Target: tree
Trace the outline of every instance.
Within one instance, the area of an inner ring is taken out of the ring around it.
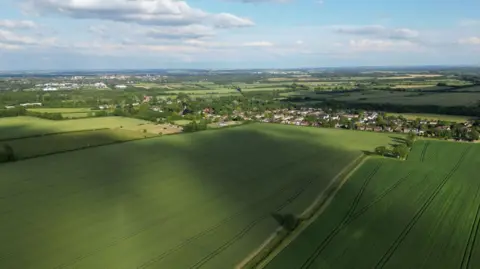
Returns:
[[[375,149],[375,153],[379,154],[377,155],[385,156],[385,155],[387,152],[387,150],[385,146],[380,146],[376,148]]]
[[[16,160],[16,159],[13,148],[9,145],[8,144],[4,144],[4,149],[7,163],[8,162],[12,162]]]
[[[407,139],[412,141],[413,143],[416,139],[416,134],[412,132],[409,132],[407,138]]]
[[[472,129],[471,133],[470,131],[470,137],[472,141],[479,140],[480,136],[479,132],[475,129]]]
[[[283,215],[278,213],[271,213],[272,217],[277,221],[277,223],[285,229],[289,231],[293,231],[298,225],[299,221],[297,217],[295,215],[291,214],[287,214]]]
[[[407,146],[408,145],[402,144],[398,144],[400,145],[395,146],[393,150],[393,154],[398,157],[403,159],[407,157],[409,150]]]

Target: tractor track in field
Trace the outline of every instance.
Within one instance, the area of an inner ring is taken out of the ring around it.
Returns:
[[[420,160],[423,163],[425,159],[426,153],[430,144],[431,143],[427,141],[424,146],[421,153]]]
[[[362,215],[369,209],[373,206],[379,202],[390,193],[397,188],[400,184],[404,182],[409,178],[412,173],[413,172],[409,172],[405,177],[401,178],[394,183],[394,184],[384,191],[371,202],[360,209],[359,211],[352,215],[350,219],[346,221],[345,225],[349,224]]]
[[[228,241],[211,253],[203,258],[192,266],[190,267],[191,269],[195,268],[199,268],[219,254],[240,239],[257,224],[262,221],[270,217],[270,215],[266,215],[253,221],[245,228]],[[293,202],[302,194],[313,181],[314,180],[310,178],[304,186],[296,191],[295,194],[290,197],[282,204],[276,208],[276,211],[280,211]]]
[[[460,267],[462,269],[466,269],[470,267],[470,262],[479,229],[480,223],[480,203],[477,207],[477,210],[475,216],[467,242],[463,255]],[[475,196],[476,199],[480,194],[480,187],[479,187]]]
[[[116,245],[123,241],[133,237],[166,221],[168,221],[169,217],[165,217],[154,220],[150,224],[146,225],[139,230],[131,233],[120,238],[108,244],[103,246],[77,257],[69,262],[58,265],[53,268],[57,269],[62,269],[75,264],[97,253],[102,250],[107,249]],[[163,259],[170,254],[181,249],[189,243],[206,234],[215,230],[242,213],[248,209],[244,208],[232,215],[222,220],[215,225],[187,239],[178,245],[164,252],[157,257],[161,257],[158,261]],[[283,191],[287,189],[297,182],[292,181],[282,188],[278,190],[272,194],[256,202],[252,206],[259,204],[265,201]],[[298,158],[297,160],[284,164],[280,167],[288,166],[292,164],[299,162]],[[256,177],[252,177],[251,179],[241,182],[246,182],[253,181]],[[309,155],[301,159],[302,160],[307,159],[313,157]],[[151,265],[149,265],[146,267],[142,267],[142,265],[137,268],[146,268]],[[309,183],[310,184],[312,180],[310,180]],[[251,209],[251,206],[247,207]],[[3,257],[0,257],[0,261]]]
[[[382,165],[382,163],[379,163],[367,177],[363,183],[352,204],[348,212],[341,222],[332,230],[322,242],[318,245],[314,251],[301,266],[300,268],[303,269],[309,268],[321,253],[332,240],[342,229],[347,222],[351,217],[355,211],[358,204],[366,188],[371,180],[375,175],[378,171]]]
[[[385,254],[383,255],[377,263],[374,268],[379,269],[384,267],[388,262],[403,241],[430,205],[440,192],[443,187],[458,169],[465,158],[466,155],[471,148],[472,147],[467,147],[463,152],[459,159],[455,165],[435,189],[422,206],[415,214],[414,216],[404,229],[392,244]]]
[[[193,237],[189,238],[178,245],[158,255],[150,260],[145,262],[136,268],[141,269],[147,268],[158,262],[162,261],[165,258],[172,253],[180,250],[191,242],[211,232],[220,227],[224,224],[238,216],[240,214],[234,214],[218,223],[214,226],[197,234]],[[228,241],[223,245],[213,252],[216,253],[211,257],[210,257],[212,253],[206,256],[208,260],[210,260],[236,241],[237,241],[242,237],[258,223],[267,218],[271,215],[264,215],[250,223],[232,239]],[[292,196],[287,199],[283,204],[276,208],[277,211],[282,209],[297,199],[313,181],[311,178],[309,181]],[[290,187],[297,182],[293,181],[291,183],[278,190],[272,194],[261,200],[254,204],[260,204],[264,201],[269,199],[290,188]],[[207,261],[200,263],[203,265]],[[245,212],[245,209],[241,210]],[[227,244],[227,247],[223,246]],[[199,268],[197,267],[191,267],[194,268]],[[222,249],[219,251],[217,250]]]

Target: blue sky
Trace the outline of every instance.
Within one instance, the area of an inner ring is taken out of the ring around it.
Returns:
[[[190,0],[186,1],[174,0],[0,0],[0,70],[151,68],[291,68],[295,67],[417,65],[443,64],[454,65],[480,64],[480,1],[476,0],[367,0]]]

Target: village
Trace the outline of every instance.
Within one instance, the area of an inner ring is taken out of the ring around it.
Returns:
[[[285,109],[269,110],[258,113],[233,111],[233,115],[229,116],[223,116],[212,113],[210,109],[205,109],[203,112],[205,119],[217,122],[223,122],[230,118],[234,120],[254,121],[266,123],[272,123],[302,126],[307,126],[331,128],[339,128],[355,130],[379,132],[412,133],[419,136],[473,141],[479,139],[478,129],[479,127],[479,121],[454,122],[437,120],[417,119],[408,119],[402,116],[390,116],[386,113],[373,111],[326,111],[316,108],[302,108],[300,109]]]

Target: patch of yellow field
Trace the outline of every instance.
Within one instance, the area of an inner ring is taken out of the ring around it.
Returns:
[[[396,85],[391,88],[395,88],[393,89],[401,88],[423,88],[434,87],[437,85],[425,85],[419,84],[415,84],[413,85]]]

